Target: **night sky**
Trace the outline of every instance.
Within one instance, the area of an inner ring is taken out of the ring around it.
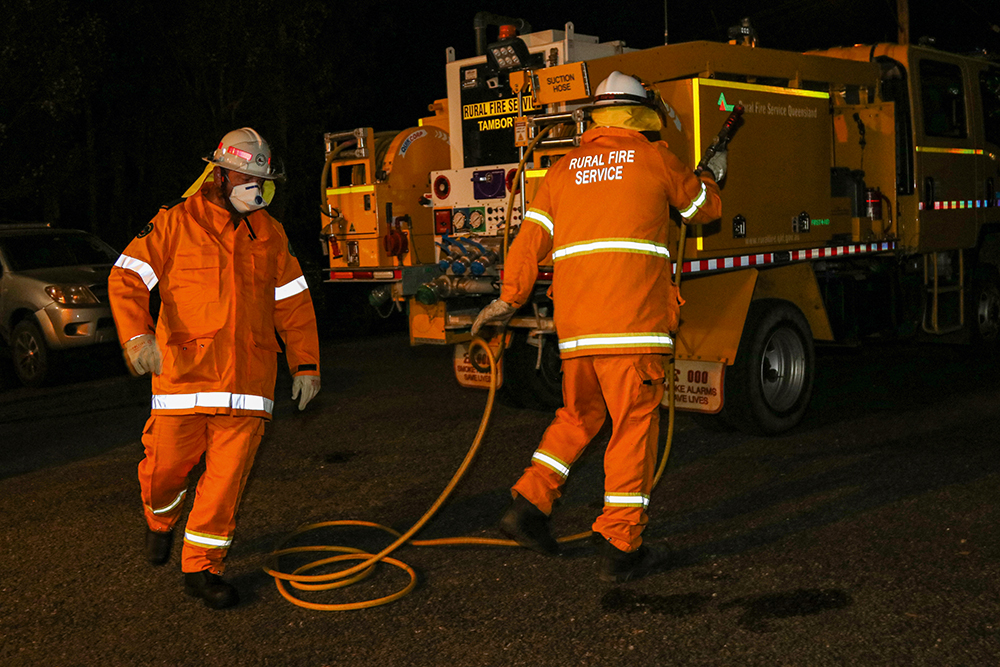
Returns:
[[[473,20],[479,10],[527,20],[534,30],[561,29],[570,21],[578,32],[644,49],[664,42],[664,3],[643,0],[624,3],[594,2],[418,3],[383,0],[302,0],[294,4],[260,0],[179,1],[170,4],[119,0],[84,3],[67,0],[4,0],[5,19],[0,31],[0,221],[48,220],[58,226],[91,229],[120,249],[153,215],[160,204],[177,198],[202,170],[201,159],[229,129],[249,125],[261,131],[288,167],[288,181],[281,186],[271,210],[294,236],[315,247],[323,132],[371,125],[376,131],[403,130],[427,114],[427,104],[446,95],[444,69],[446,47],[455,47],[457,59],[475,56]],[[758,1],[678,2],[668,2],[669,41],[727,40],[727,29],[749,16],[763,47],[797,50],[896,40],[896,0]],[[978,48],[1000,53],[1000,4],[994,0],[956,0],[946,3],[911,0],[911,39],[934,34],[943,49],[968,52]]]

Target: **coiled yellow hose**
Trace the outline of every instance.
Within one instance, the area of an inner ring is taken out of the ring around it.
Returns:
[[[304,525],[283,538],[269,556],[264,571],[275,579],[277,589],[283,597],[296,606],[319,611],[345,611],[363,609],[390,603],[408,594],[416,586],[417,576],[412,567],[388,555],[407,543],[414,546],[482,545],[497,546],[519,546],[514,540],[462,537],[421,540],[410,539],[429,521],[445,502],[466,472],[477,454],[488,426],[496,394],[496,360],[489,346],[482,338],[472,338],[470,353],[476,346],[484,348],[489,360],[491,377],[488,397],[480,425],[472,444],[463,461],[441,494],[428,510],[409,530],[402,534],[384,525],[372,522],[349,520],[328,521]],[[409,583],[401,590],[388,596],[354,603],[330,604],[308,602],[293,595],[286,586],[285,581],[296,589],[306,591],[329,590],[351,585],[369,576],[380,561],[404,570],[410,577]],[[369,527],[386,532],[396,537],[395,541],[376,555],[351,547],[331,545],[284,547],[289,541],[309,531],[331,527]],[[653,482],[654,489],[663,474],[670,449],[674,425],[674,386],[672,365],[669,369],[669,414],[667,442]],[[282,572],[279,567],[279,560],[282,556],[308,552],[335,552],[339,554],[302,565],[291,572]],[[322,575],[310,575],[304,573],[328,564],[353,560],[362,562],[344,570]],[[592,530],[558,539],[559,544],[588,538]]]
[[[286,600],[299,607],[321,611],[350,611],[384,605],[404,597],[416,587],[417,575],[413,567],[388,555],[405,544],[416,546],[480,545],[518,547],[518,542],[506,539],[460,537],[420,540],[411,539],[436,513],[446,501],[466,472],[477,454],[488,426],[496,394],[497,360],[486,341],[475,336],[470,343],[470,357],[474,348],[481,347],[486,352],[490,368],[490,383],[486,405],[476,436],[464,459],[443,491],[429,509],[410,529],[403,533],[378,523],[352,520],[337,520],[304,525],[283,538],[268,557],[264,571],[274,578],[278,591]],[[329,604],[308,602],[293,595],[284,582],[298,590],[308,591],[329,590],[349,586],[369,576],[380,561],[404,570],[410,577],[409,583],[401,590],[384,597],[351,603]],[[332,527],[366,527],[383,531],[395,537],[395,541],[376,555],[352,547],[331,545],[284,547],[293,539],[312,530]],[[657,486],[665,470],[673,438],[675,419],[675,384],[674,359],[672,355],[666,370],[668,377],[668,427],[665,445],[653,482],[653,490]],[[290,573],[278,569],[281,556],[310,552],[333,552],[339,554],[302,565]],[[675,272],[675,284],[680,287],[686,231],[686,225],[681,223]],[[326,565],[347,561],[363,561],[347,569],[327,574],[311,575],[304,573]],[[556,539],[562,544],[589,538],[591,530]],[[504,248],[506,256],[507,236],[513,204],[513,189],[508,207]],[[535,138],[518,167],[519,172],[535,144],[543,135],[544,130]]]

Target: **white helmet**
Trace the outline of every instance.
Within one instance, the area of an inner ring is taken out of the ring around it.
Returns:
[[[655,108],[655,99],[651,91],[647,90],[636,77],[624,74],[619,71],[614,71],[600,83],[594,93],[591,108],[610,106],[641,105]]]
[[[272,156],[268,143],[252,128],[248,127],[231,131],[225,135],[212,155],[204,158],[205,161],[217,165],[226,169],[269,180],[281,179],[284,175],[280,167],[272,163]]]

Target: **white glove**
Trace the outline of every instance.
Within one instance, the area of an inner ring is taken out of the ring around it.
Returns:
[[[127,341],[124,347],[124,352],[130,369],[134,375],[140,376],[150,372],[159,375],[162,369],[162,353],[158,346],[155,336],[151,334],[142,334]]]
[[[716,183],[721,183],[724,179],[726,174],[728,162],[728,150],[723,150],[715,153],[706,164],[707,169],[710,170]]]
[[[471,330],[472,335],[477,335],[480,329],[484,326],[491,324],[502,324],[507,322],[513,315],[517,309],[512,305],[505,302],[498,298],[493,301],[481,310],[473,324]]]
[[[293,378],[293,384],[291,396],[292,400],[299,398],[298,410],[303,410],[308,403],[316,396],[320,389],[320,377],[313,375],[298,375]]]

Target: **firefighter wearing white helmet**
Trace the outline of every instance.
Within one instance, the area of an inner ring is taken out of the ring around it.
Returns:
[[[639,80],[634,77],[615,71],[599,84],[593,95],[593,102],[589,107],[596,108],[611,106],[626,106],[639,104],[648,107],[655,108],[655,97],[651,91],[647,90]]]
[[[273,194],[273,187],[265,188],[263,183],[283,178],[284,174],[272,162],[272,156],[268,143],[252,128],[247,127],[226,133],[213,154],[202,159],[221,168],[217,175],[221,177],[224,189],[229,190],[225,197],[236,212],[245,214],[266,207],[270,201],[268,190]],[[229,175],[232,171],[251,178],[246,179],[238,178],[239,183],[234,182]]]
[[[146,523],[145,556],[152,565],[169,561],[174,529],[184,510],[188,474],[204,455],[206,467],[185,524],[181,560],[185,591],[215,609],[233,606],[240,599],[234,586],[222,580],[225,556],[234,537],[236,512],[266,423],[274,412],[278,345],[275,332],[283,338],[292,382],[292,396],[301,411],[320,389],[318,335],[308,286],[281,224],[262,209],[268,204],[261,187],[280,177],[267,142],[250,127],[226,133],[201,176],[181,200],[167,205],[132,239],[110,274],[109,291],[113,314],[127,362],[136,375],[152,373],[152,414],[141,436],[146,455],[137,469]],[[158,288],[162,301],[157,322],[149,315],[150,292]]]
[[[721,214],[720,192],[712,171],[697,176],[659,140],[652,141],[643,134],[662,129],[656,96],[630,75],[615,71],[597,87],[590,109],[593,126],[582,135],[580,144],[550,167],[536,194],[506,258],[502,294],[479,314],[471,330],[475,335],[485,324],[505,321],[531,298],[539,264],[551,256],[554,267],[552,286],[555,324],[562,363],[564,407],[558,410],[523,475],[512,488],[513,501],[499,527],[521,545],[546,554],[557,553],[558,544],[549,532],[548,519],[572,466],[610,415],[614,427],[605,455],[604,509],[592,528],[601,539],[598,575],[603,580],[621,582],[649,572],[664,561],[665,549],[642,542],[658,444],[659,408],[664,390],[664,358],[673,353],[673,334],[678,325],[680,296],[672,280],[668,236],[673,208],[685,223],[709,223]]]

